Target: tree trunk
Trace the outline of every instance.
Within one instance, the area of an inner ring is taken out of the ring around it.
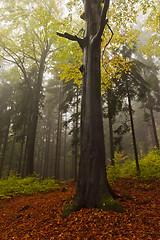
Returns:
[[[8,176],[9,176],[11,169],[12,171],[12,166],[13,156],[15,144],[16,134],[16,132],[13,138],[12,145],[12,146],[10,158],[9,163]]]
[[[10,120],[11,120],[9,116],[8,120],[4,136],[4,141],[2,151],[2,155],[0,161],[0,178],[2,178],[3,172],[4,162],[7,148],[8,138],[9,131],[10,125]]]
[[[73,117],[74,115],[73,122],[73,135],[72,144],[73,148],[72,153],[72,177],[73,177],[75,182],[77,181],[77,177],[78,173],[77,174],[78,164],[78,147],[79,143],[78,136],[78,126],[79,118],[78,113],[79,107],[78,90],[78,86],[76,86],[76,97],[74,99],[74,108]]]
[[[48,53],[50,46],[46,46],[46,50],[45,48],[44,50],[41,57],[38,75],[34,93],[34,96],[32,106],[32,110],[31,119],[29,127],[28,145],[27,152],[27,160],[26,175],[32,175],[34,170],[34,153],[36,134],[38,120],[39,110],[39,102],[41,97],[42,83],[46,57]]]
[[[55,178],[58,179],[59,177],[59,170],[60,162],[60,158],[61,152],[60,154],[61,146],[61,138],[62,122],[62,113],[60,109],[61,101],[62,94],[61,90],[61,86],[60,85],[59,94],[59,106],[58,113],[57,128],[57,136],[56,143],[55,158]]]
[[[159,142],[156,128],[155,120],[153,111],[150,107],[150,111],[152,123],[153,133],[156,147],[159,149]]]
[[[25,138],[24,136],[21,142],[20,153],[19,158],[18,171],[19,174],[22,174],[21,169],[22,164],[23,152],[24,146]]]
[[[78,158],[78,125],[79,119],[78,114],[79,108],[79,104],[78,100],[79,102],[78,95],[78,86],[76,86],[76,107],[75,112],[76,110],[76,115],[75,130],[75,181],[77,181],[77,174]]]
[[[101,13],[100,1],[94,0],[86,1],[88,0],[84,1],[85,13],[87,29],[87,43],[84,48],[84,71],[82,103],[81,130],[81,150],[78,181],[76,197],[77,199],[77,209],[85,208],[91,208],[100,207],[102,203],[111,198],[111,194],[109,190],[108,185],[106,174],[105,157],[104,135],[103,130],[102,112],[101,103],[101,77],[100,66],[101,44],[101,36],[96,38],[99,28]]]
[[[82,95],[81,118],[81,136],[80,151],[81,149],[80,158],[79,171],[76,195],[73,204],[65,207],[63,212],[63,216],[67,215],[72,211],[79,210],[82,208],[101,208],[105,210],[124,211],[121,205],[112,198],[112,192],[107,181],[105,159],[105,153],[104,138],[102,114],[101,99],[101,70],[100,66],[101,46],[101,38],[106,22],[105,18],[109,5],[109,0],[104,1],[103,11],[101,8],[101,0],[84,0],[84,17],[86,24],[86,34],[83,47],[80,42],[80,46],[82,46],[84,57],[82,70],[83,76],[83,91]]]
[[[114,149],[113,134],[113,130],[112,117],[111,102],[111,90],[109,89],[107,90],[108,96],[108,111],[109,125],[110,141],[110,153],[111,161],[111,165],[114,166]]]
[[[65,125],[64,136],[64,153],[63,168],[63,179],[67,178],[66,177],[66,161],[67,147],[67,124]],[[66,120],[65,120],[67,123],[67,113],[66,116]]]
[[[26,123],[24,123],[23,130],[22,134],[23,134],[21,143],[20,152],[19,158],[18,169],[18,173],[22,175],[22,169],[21,171],[22,165],[23,151],[24,150],[25,136]]]
[[[138,158],[137,146],[136,141],[135,132],[133,119],[132,112],[131,100],[128,86],[128,82],[126,79],[126,86],[127,90],[128,102],[129,113],[130,117],[131,127],[132,132],[133,144],[135,156],[136,167],[138,175],[140,174],[140,170]]]
[[[44,178],[48,177],[49,173],[49,169],[50,157],[50,145],[51,135],[50,137],[51,133],[51,123],[50,114],[48,111],[47,118],[47,122],[46,137],[46,141],[45,150],[45,154],[44,169]]]

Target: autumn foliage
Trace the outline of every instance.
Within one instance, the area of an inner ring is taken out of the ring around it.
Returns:
[[[111,239],[115,240],[122,239],[152,239],[156,240],[160,239],[159,226],[159,222],[160,218],[159,214],[160,210],[160,190],[158,181],[141,181],[129,179],[121,179],[116,182],[113,187],[117,194],[121,195],[120,200],[126,210],[126,212],[122,214],[109,211],[106,212],[98,209],[82,209],[78,212],[73,212],[68,218],[62,219],[62,209],[67,199],[75,194],[75,184],[72,182],[68,182],[64,185],[61,184],[59,189],[49,193],[41,193],[30,196],[28,195],[18,195],[8,199],[0,199],[0,240],[19,239],[19,240],[42,239],[40,240],[48,239],[69,239],[67,240],[76,239]]]

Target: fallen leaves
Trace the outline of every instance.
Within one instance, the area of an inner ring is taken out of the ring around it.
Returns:
[[[53,192],[42,194],[38,194],[31,196],[27,196],[23,195],[14,197],[10,200],[5,199],[0,201],[0,240],[7,240],[13,239],[22,240],[45,240],[62,239],[66,240],[79,239],[87,240],[102,239],[110,240],[127,239],[147,239],[160,240],[159,224],[160,216],[160,193],[159,182],[153,181],[154,182],[145,183],[130,179],[120,179],[114,184],[113,189],[122,196],[127,196],[120,200],[127,211],[122,214],[109,211],[106,212],[99,209],[82,209],[79,211],[71,214],[68,218],[64,219],[62,217],[62,211],[65,201],[74,195],[76,186],[72,182],[65,186],[66,191],[62,191],[64,186],[60,189]]]

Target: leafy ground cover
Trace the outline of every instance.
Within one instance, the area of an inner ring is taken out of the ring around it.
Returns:
[[[105,212],[98,209],[82,209],[81,211],[73,213],[67,218],[63,219],[62,216],[62,209],[66,200],[70,197],[74,195],[76,187],[73,182],[68,182],[64,185],[60,184],[59,188],[52,192],[46,193],[40,193],[33,195],[16,195],[9,199],[0,199],[0,239],[3,240],[17,239],[21,240],[25,239],[30,240],[43,240],[62,239],[66,240],[79,239],[89,240],[100,239],[112,240],[125,239],[147,239],[160,240],[159,224],[160,216],[160,192],[159,181],[140,181],[133,179],[122,178],[115,181],[113,188],[114,190],[124,198],[119,199],[127,211],[122,214],[109,211]]]
[[[27,177],[23,179],[19,176],[16,174],[10,174],[10,176],[5,180],[0,180],[0,198],[9,198],[17,194],[28,194],[30,195],[41,192],[47,192],[52,191],[58,188],[58,185],[54,179],[42,179],[37,176],[35,176]]]

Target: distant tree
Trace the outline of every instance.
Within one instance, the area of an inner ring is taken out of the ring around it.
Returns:
[[[73,157],[72,166],[72,177],[77,181],[78,164],[79,158],[79,151],[80,135],[79,137],[80,129],[80,118],[81,110],[80,112],[81,94],[81,87],[79,87],[75,82],[74,84],[74,80],[70,80],[69,82],[64,82],[64,85],[63,90],[65,94],[64,100],[62,103],[61,107],[64,112],[68,112],[69,117],[67,119],[64,124],[67,126],[68,125],[70,125],[69,132],[68,132],[71,136],[72,134],[72,155],[73,153],[72,159]]]
[[[16,85],[14,82],[10,83],[10,79],[5,76],[2,75],[1,77],[0,88],[0,178],[2,177],[3,173],[3,169],[5,162],[5,158],[7,149],[9,134],[10,129],[14,113],[15,95]]]
[[[25,157],[26,159],[26,175],[31,175],[34,170],[34,153],[36,134],[40,104],[42,96],[43,86],[43,76],[45,72],[47,64],[52,57],[56,47],[56,41],[53,40],[54,36],[54,27],[59,25],[56,19],[58,13],[58,9],[52,0],[46,3],[40,1],[32,2],[30,8],[25,1],[18,1],[12,2],[5,2],[2,9],[1,21],[8,23],[2,26],[4,34],[0,33],[1,40],[0,44],[1,50],[1,56],[4,60],[12,63],[18,66],[22,80],[26,88],[25,97],[28,93],[28,100],[26,108],[27,110],[27,121],[26,125],[27,131],[27,137]],[[7,7],[9,17],[5,17],[5,7]],[[12,20],[14,17],[14,25]],[[53,47],[53,41],[55,45]]]
[[[159,148],[159,141],[157,132],[155,119],[154,115],[154,111],[160,112],[160,86],[158,76],[157,78],[158,73],[158,69],[154,62],[153,62],[152,58],[146,59],[144,59],[142,55],[138,55],[141,59],[141,68],[142,75],[145,80],[148,84],[148,91],[146,92],[147,93],[139,96],[139,97],[142,102],[143,106],[147,111],[146,110],[146,114],[150,116],[150,120],[151,120],[154,138],[154,142],[156,147]]]

